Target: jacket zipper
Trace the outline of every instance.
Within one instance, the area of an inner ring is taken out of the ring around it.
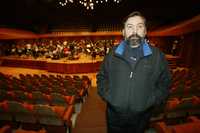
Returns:
[[[119,55],[114,55],[119,58],[120,58],[127,63],[130,68],[131,71],[129,77],[130,81],[129,82],[129,93],[130,95],[131,83],[131,82],[133,78],[133,73],[135,70],[138,64],[145,56],[140,58],[136,63],[133,69],[130,64],[126,59]],[[130,97],[128,94],[128,106],[127,110],[129,113],[130,107],[130,99],[129,101]],[[134,91],[134,90],[133,89],[133,91]]]
[[[128,99],[127,103],[128,102],[127,106],[128,104],[127,111],[128,113],[130,109],[130,95],[131,85],[131,81],[133,80],[131,80],[133,77],[133,73],[136,68],[137,63],[138,65],[138,60],[136,63],[134,68],[132,68],[130,63],[124,58],[121,56],[117,55],[115,56],[121,59],[126,62],[129,67],[131,72],[130,71],[129,80],[130,78],[129,83],[129,88],[128,93],[128,97],[127,101]]]
[[[130,80],[133,76],[133,72],[131,70],[130,76]]]

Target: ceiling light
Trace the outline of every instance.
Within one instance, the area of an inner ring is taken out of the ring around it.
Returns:
[[[77,3],[83,5],[85,7],[86,7],[87,10],[93,10],[94,8],[97,4],[101,4],[109,2],[110,1],[118,4],[123,0],[58,0],[59,5],[63,6],[67,6],[67,4],[73,4]]]

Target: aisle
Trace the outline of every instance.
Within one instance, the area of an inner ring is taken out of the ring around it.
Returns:
[[[98,95],[97,96],[96,88],[90,88],[89,92],[89,96],[87,98],[85,103],[83,104],[81,112],[78,116],[77,119],[76,123],[75,128],[72,129],[72,133],[106,133],[106,128],[105,111],[105,105]]]

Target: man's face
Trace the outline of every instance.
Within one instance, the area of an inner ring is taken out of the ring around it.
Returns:
[[[145,23],[143,18],[139,16],[136,16],[132,17],[128,18],[128,19],[125,24],[123,31],[123,36],[124,34],[125,40],[127,40],[130,44],[132,46],[139,46],[144,38],[145,38],[146,34],[146,28]]]

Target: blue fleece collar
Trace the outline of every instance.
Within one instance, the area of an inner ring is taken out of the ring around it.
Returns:
[[[125,50],[125,45],[127,45],[127,41],[123,40],[124,41],[121,41],[119,45],[117,47],[115,51],[115,53],[120,54],[118,55],[122,55]]]
[[[121,42],[118,46],[115,51],[115,53],[121,55],[122,57],[124,50],[125,52],[125,45],[127,45],[127,41],[125,40],[121,41]],[[145,42],[142,44],[143,48],[143,52],[144,56],[147,56],[152,54],[152,52],[151,48],[150,48],[148,43],[147,43],[145,39]]]
[[[152,54],[152,51],[150,47],[149,46],[149,45],[145,39],[145,42],[143,44],[143,52],[144,56],[147,56]]]

